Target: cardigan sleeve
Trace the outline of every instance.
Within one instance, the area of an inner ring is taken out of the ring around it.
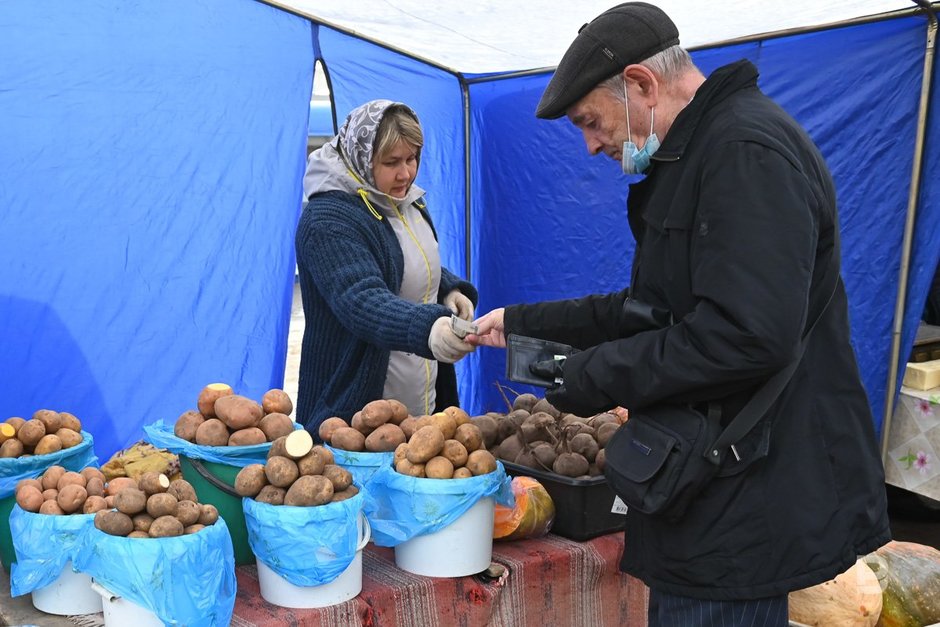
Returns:
[[[454,289],[458,290],[470,299],[475,307],[478,303],[478,290],[470,283],[462,279],[446,268],[442,266],[441,273],[440,287],[438,293],[438,302],[442,302],[444,297]]]

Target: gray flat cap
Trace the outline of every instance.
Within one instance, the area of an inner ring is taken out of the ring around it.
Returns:
[[[555,119],[564,115],[566,110],[606,79],[618,73],[628,65],[640,62],[672,46],[679,44],[678,29],[669,17],[659,8],[645,2],[627,2],[609,9],[581,28],[578,35],[565,53],[538,104],[536,116],[545,119]]]

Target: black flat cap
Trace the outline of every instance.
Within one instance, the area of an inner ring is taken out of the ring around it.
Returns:
[[[555,119],[564,115],[566,110],[606,79],[618,73],[628,65],[640,62],[672,46],[679,44],[678,29],[669,17],[659,8],[645,2],[627,2],[611,8],[580,29],[578,35],[565,53],[538,104],[536,116],[545,119]]]

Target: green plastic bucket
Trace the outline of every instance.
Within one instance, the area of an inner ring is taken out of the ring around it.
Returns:
[[[8,497],[0,498],[0,560],[5,571],[9,573],[11,570],[11,566],[16,560],[15,550],[13,546],[11,530],[9,524],[9,518],[16,502],[15,495],[10,494]]]
[[[214,505],[228,527],[232,540],[236,565],[255,564],[256,559],[250,547],[241,498],[234,490],[235,479],[241,467],[191,458],[184,455],[179,455],[182,477],[193,486],[200,502]]]

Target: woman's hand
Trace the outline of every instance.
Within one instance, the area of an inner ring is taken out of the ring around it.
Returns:
[[[447,307],[460,318],[467,321],[472,321],[474,314],[474,307],[472,301],[458,289],[454,289],[449,292],[443,300],[443,305]]]
[[[474,323],[478,328],[478,334],[470,334],[466,336],[465,341],[476,346],[488,346],[500,348],[506,348],[506,340],[504,332],[504,308],[498,308],[475,320]]]
[[[428,340],[428,346],[436,360],[445,363],[455,363],[469,353],[475,351],[475,346],[468,343],[457,336],[452,330],[449,317],[440,317],[432,324]]]

